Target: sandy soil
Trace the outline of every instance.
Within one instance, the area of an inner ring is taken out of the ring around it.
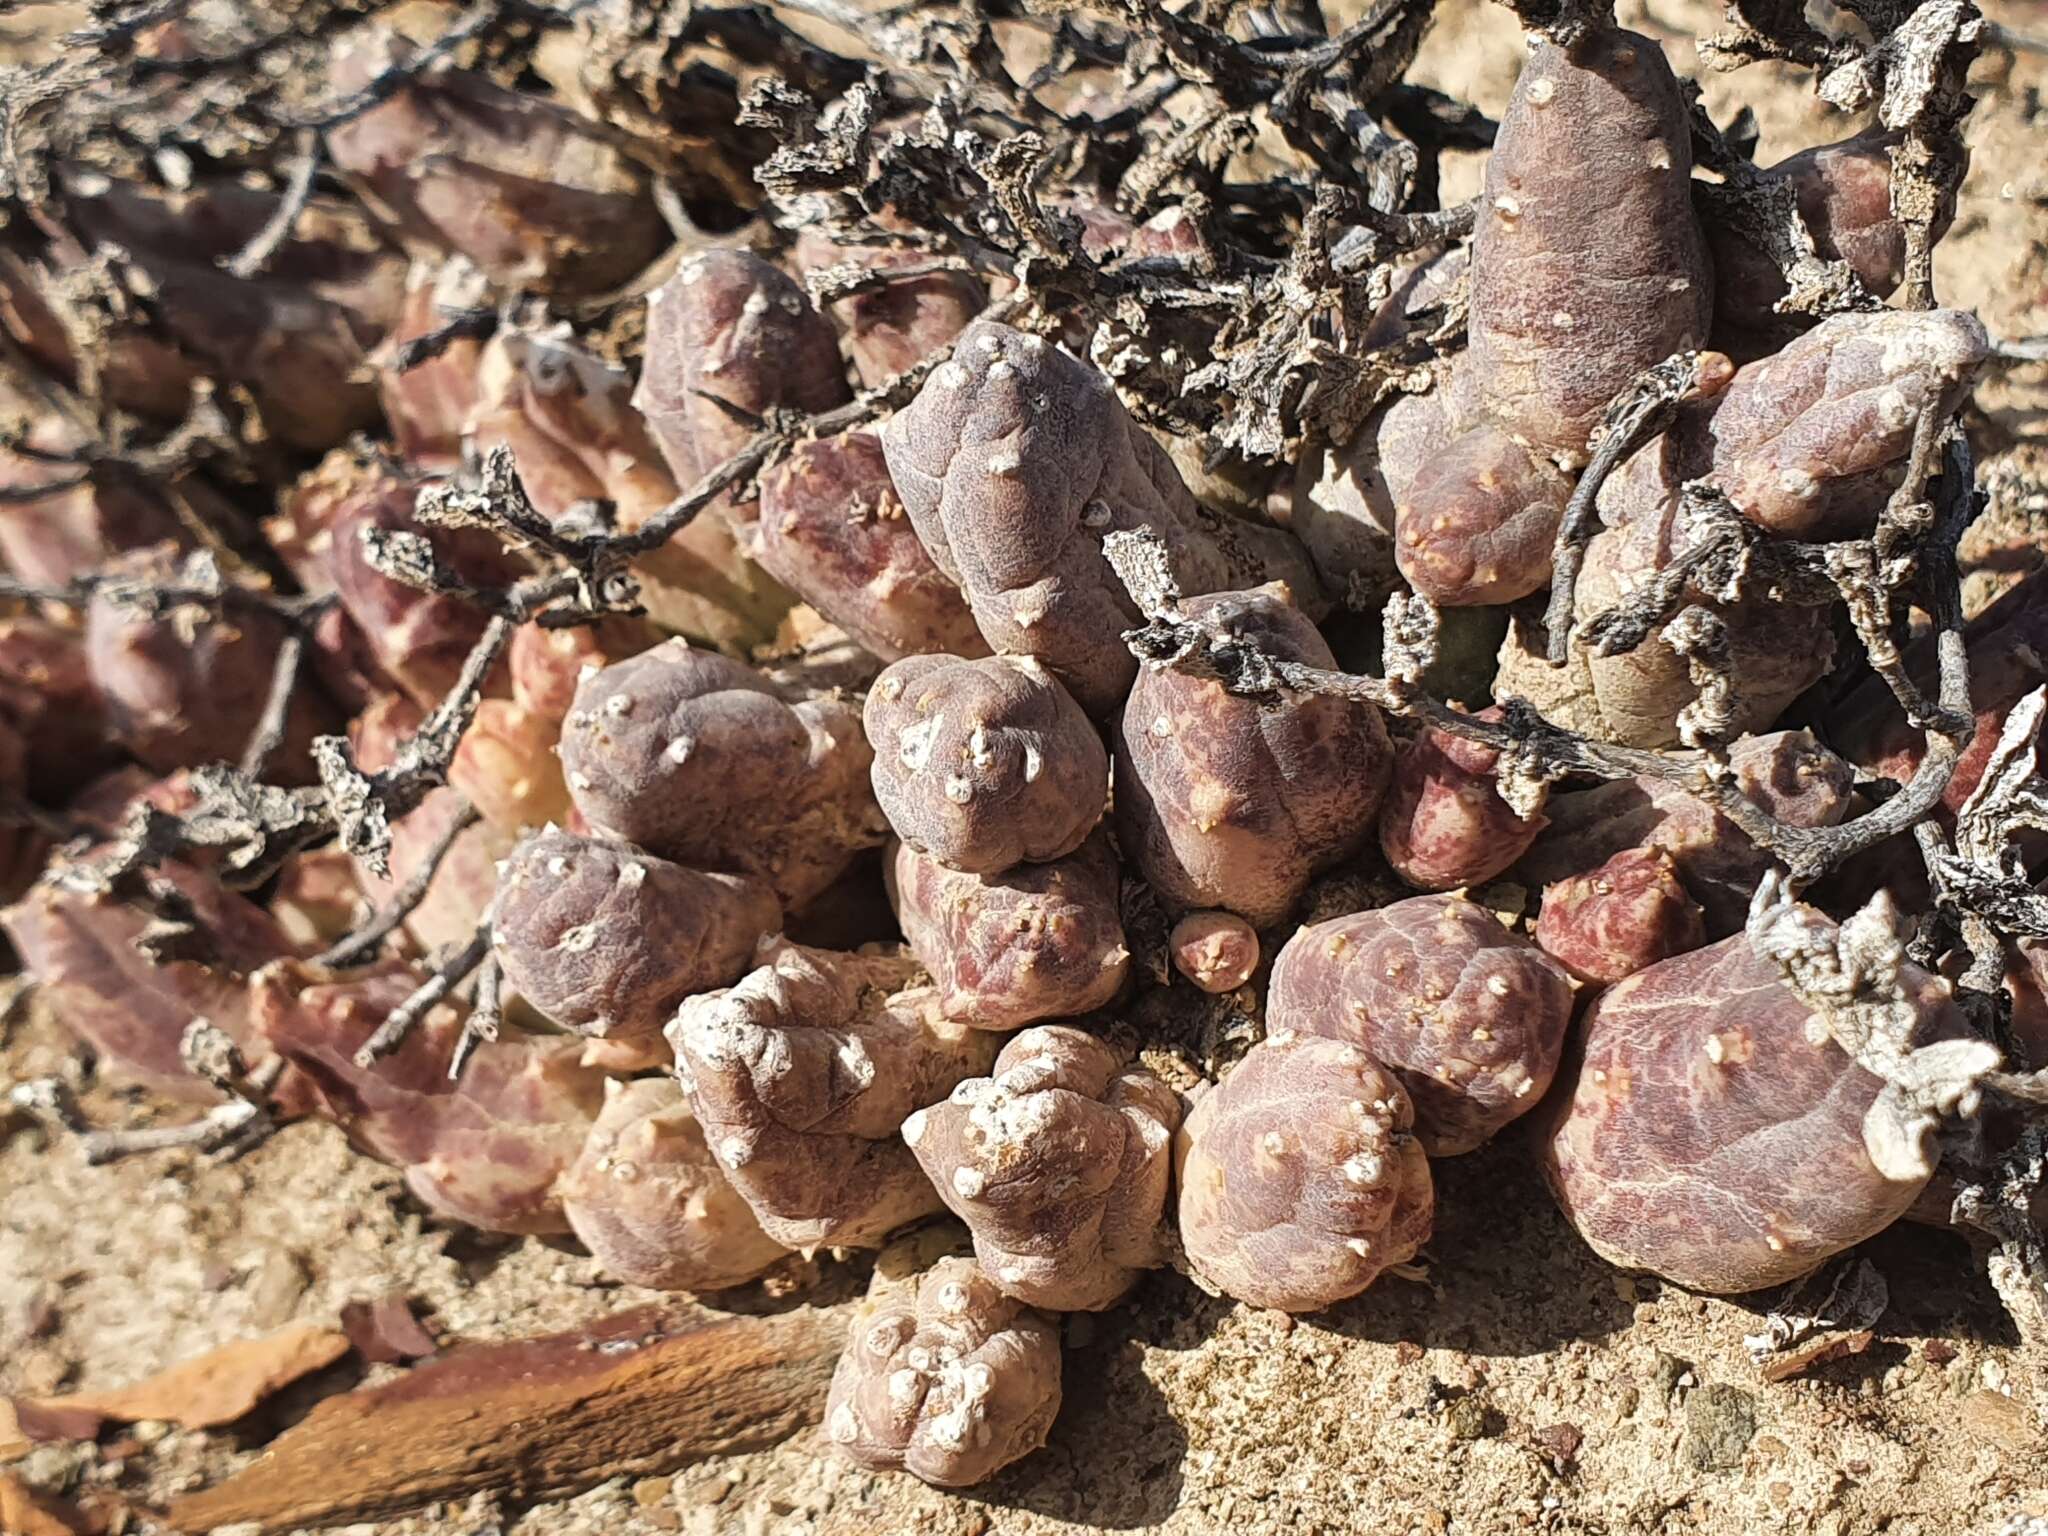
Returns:
[[[569,1502],[501,1511],[486,1500],[356,1532],[691,1533],[978,1536],[1081,1531],[1475,1533],[1526,1531],[1724,1536],[1771,1529],[1841,1536],[1986,1536],[2027,1515],[2048,1521],[2048,1361],[2023,1351],[1962,1240],[1906,1226],[1867,1246],[1893,1299],[1868,1352],[1767,1386],[1741,1344],[1758,1310],[1619,1275],[1593,1259],[1550,1206],[1523,1143],[1511,1135],[1479,1155],[1439,1166],[1440,1217],[1423,1280],[1390,1280],[1334,1312],[1297,1321],[1212,1299],[1164,1272],[1107,1315],[1069,1319],[1065,1405],[1048,1447],[968,1498],[846,1467],[809,1432],[770,1452],[701,1463],[667,1477],[610,1483]],[[331,1321],[345,1301],[408,1291],[446,1337],[509,1339],[649,1300],[599,1279],[587,1257],[545,1242],[492,1243],[426,1220],[390,1172],[352,1155],[329,1127],[298,1125],[235,1165],[205,1165],[181,1154],[95,1169],[21,1121],[0,1121],[0,1393],[118,1385],[232,1339],[298,1320]],[[2048,333],[2048,58],[1984,61],[1973,171],[1939,270],[1946,301],[1973,307],[2003,336]],[[40,1446],[10,1469],[46,1489],[108,1487],[152,1500],[223,1477],[314,1398],[349,1379],[344,1365],[275,1401],[233,1432],[200,1435],[144,1424],[126,1447]],[[2008,578],[2048,520],[2048,368],[2033,367],[1987,385],[1979,437],[1993,458],[1997,505],[1973,538],[1981,590]],[[1504,13],[1480,0],[1445,0],[1418,75],[1497,111],[1514,71],[1519,43]],[[1760,117],[1766,159],[1848,132],[1784,71],[1755,69],[1704,83],[1718,119],[1747,102]],[[32,1010],[0,1037],[0,1081],[77,1068],[62,1029]],[[1715,10],[1689,0],[1623,4],[1624,19],[1662,39],[1683,72]],[[860,1266],[824,1264],[805,1299],[822,1306],[858,1293]],[[101,1121],[146,1119],[145,1104],[94,1089],[87,1106]],[[2048,32],[2048,6],[1991,6],[2007,24]],[[1447,197],[1476,184],[1477,162],[1451,168]]]

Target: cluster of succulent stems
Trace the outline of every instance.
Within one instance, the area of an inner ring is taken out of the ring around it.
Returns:
[[[1011,75],[981,7],[889,13],[855,62],[756,7],[697,6],[679,32],[610,8],[486,2],[423,46],[346,6],[228,45],[159,5],[92,33],[72,114],[51,117],[58,67],[11,76],[0,268],[0,816],[11,943],[103,1071],[201,1109],[174,1127],[91,1128],[59,1079],[11,1091],[98,1159],[184,1146],[232,1156],[297,1118],[329,1120],[437,1215],[504,1233],[572,1235],[620,1282],[716,1294],[820,1253],[879,1255],[823,1412],[823,1440],[865,1464],[965,1487],[1042,1445],[1059,1407],[1062,1315],[1124,1306],[1164,1276],[1290,1313],[1366,1305],[1431,1251],[1436,1161],[1512,1144],[1603,1259],[1718,1294],[1794,1281],[1918,1207],[1937,1179],[2044,1298],[2048,1255],[2004,1178],[2048,1105],[2047,908],[2023,833],[2048,825],[2037,747],[2048,700],[2008,658],[2044,636],[2040,579],[1966,616],[1956,546],[1983,503],[1964,417],[1975,380],[2016,352],[1934,297],[1928,255],[1953,210],[1974,28],[1896,25],[1867,48],[1739,17],[1708,58],[1791,60],[1874,128],[1767,168],[1734,150],[1649,41],[1594,3],[1513,3],[1531,50],[1500,123],[1404,82],[1432,6],[1389,0],[1332,38],[1272,7],[1239,35],[1149,2],[1017,19],[1088,81]],[[1435,207],[1437,159],[1491,145],[1479,199]],[[170,117],[207,76],[215,58],[199,181]],[[1287,147],[1259,186],[1224,171],[1256,121]],[[313,52],[332,64],[333,97],[295,99],[272,84]],[[237,294],[306,362],[295,379],[233,319]]]

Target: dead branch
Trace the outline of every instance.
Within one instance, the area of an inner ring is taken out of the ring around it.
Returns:
[[[398,929],[424,899],[444,859],[461,836],[482,818],[477,809],[465,801],[442,833],[424,854],[418,867],[369,919],[315,958],[312,964],[332,969],[343,969],[368,959],[385,938]]]
[[[354,1065],[365,1069],[398,1048],[429,1011],[443,1001],[482,964],[491,946],[491,915],[487,910],[472,937],[437,967],[431,976],[384,1019],[354,1054]]]
[[[1597,436],[1595,449],[1573,492],[1560,523],[1553,560],[1552,586],[1545,616],[1549,663],[1562,666],[1568,658],[1573,626],[1576,583],[1586,545],[1597,528],[1596,500],[1609,475],[1636,450],[1669,427],[1681,405],[1719,390],[1732,374],[1728,360],[1717,353],[1681,352],[1646,372],[1609,405]]]
[[[283,1057],[269,1056],[253,1070],[247,1067],[233,1040],[203,1017],[190,1023],[180,1041],[180,1054],[188,1069],[215,1088],[225,1101],[196,1120],[162,1127],[95,1128],[87,1121],[67,1086],[55,1079],[40,1079],[14,1085],[7,1102],[61,1133],[75,1137],[88,1164],[99,1165],[129,1156],[190,1147],[211,1158],[231,1161],[256,1147],[277,1129],[271,1095],[286,1065]]]
[[[348,97],[300,113],[280,115],[282,127],[322,133],[351,121],[398,93],[465,44],[480,37],[503,18],[506,8],[496,0],[478,0],[439,36],[402,59],[393,63]]]
[[[267,221],[241,250],[221,263],[231,275],[246,280],[258,274],[291,234],[309,202],[322,155],[322,142],[312,127],[298,130],[290,171],[278,206]]]
[[[496,952],[486,953],[477,970],[471,1007],[452,1053],[448,1073],[450,1080],[459,1080],[470,1056],[478,1046],[498,1039],[502,1017],[502,971]]]

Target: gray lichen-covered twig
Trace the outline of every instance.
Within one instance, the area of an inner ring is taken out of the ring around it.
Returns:
[[[1767,873],[1752,906],[1747,938],[1759,956],[1775,964],[1794,993],[1813,1010],[1807,1030],[1824,1034],[1885,1085],[1865,1116],[1864,1139],[1873,1163],[1888,1178],[1899,1180],[1930,1177],[1934,1169],[1928,1139],[1943,1117],[1974,1114],[1980,1101],[1982,1079],[2000,1065],[2001,1054],[1990,1042],[1968,1038],[1915,1043],[1922,1010],[1900,988],[1906,948],[1896,932],[1896,912],[1887,898],[1878,898],[1838,926],[1818,919],[1812,910],[1790,900],[1781,874]]]
[[[9,1093],[9,1103],[61,1132],[75,1136],[87,1163],[105,1163],[129,1156],[189,1147],[209,1156],[233,1159],[254,1148],[278,1128],[270,1096],[287,1064],[281,1056],[268,1056],[252,1069],[245,1064],[240,1050],[228,1036],[205,1019],[197,1019],[186,1029],[179,1052],[188,1070],[212,1086],[225,1101],[192,1121],[165,1126],[121,1128],[93,1127],[85,1121],[65,1084],[53,1078],[18,1084]]]

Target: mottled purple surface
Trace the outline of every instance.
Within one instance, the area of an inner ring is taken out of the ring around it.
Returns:
[[[1272,578],[1288,581],[1298,601],[1320,611],[1320,590],[1305,550],[1283,531],[1217,515],[1198,505],[1157,443],[1131,420],[1105,375],[1037,336],[978,321],[905,409],[889,419],[880,432],[890,474],[926,549],[965,592],[982,634],[997,654],[1035,656],[1058,676],[1093,717],[1108,715],[1122,699],[1138,666],[1120,637],[1137,619],[1136,609],[1101,553],[1102,535],[1142,527],[1163,535],[1182,592],[1190,595],[1244,588]]]
[[[1409,884],[1423,890],[1448,890],[1490,881],[1513,864],[1545,828],[1546,819],[1540,811],[1525,820],[1500,796],[1495,784],[1498,751],[1436,727],[1425,727],[1399,751],[1379,820],[1379,845],[1391,868]],[[1489,708],[1475,718],[1498,722],[1502,712]]]
[[[897,278],[833,302],[829,308],[864,387],[877,388],[954,339],[987,302],[983,285],[967,272],[940,271]],[[841,246],[813,227],[800,232],[792,254],[804,275],[849,263],[874,273],[927,264],[931,258],[915,250],[882,246]]]
[[[1553,795],[1547,803],[1548,825],[1515,867],[1514,876],[1533,888],[1588,874],[1615,855],[1636,847],[1667,852],[1685,889],[1703,910],[1709,938],[1723,938],[1741,928],[1757,885],[1774,860],[1708,803],[1663,779],[1620,780]],[[1850,766],[1803,730],[1768,733],[1734,743],[1726,754],[1733,786],[1775,819],[1794,827],[1819,828],[1839,823],[1850,810],[1854,774]]]
[[[932,978],[944,1015],[981,1029],[1009,1030],[1042,1020],[1077,1016],[1111,1004],[1121,990],[1130,965],[1119,908],[1120,869],[1105,833],[1099,831],[1073,853],[1047,864],[1021,864],[994,876],[980,876],[951,869],[899,843],[887,869],[891,899],[906,942]]]
[[[493,940],[508,982],[540,1012],[566,1028],[611,1039],[654,1042],[684,997],[732,983],[751,966],[759,942],[779,929],[782,913],[771,890],[756,878],[696,871],[623,845],[549,829],[524,837],[506,861],[493,911]]]
[[[564,726],[560,754],[571,798],[593,828],[680,863],[725,872],[757,875],[772,885],[787,908],[800,905],[829,886],[861,849],[879,844],[887,830],[869,784],[870,753],[855,704],[830,697],[788,703],[762,674],[740,662],[673,641],[592,674],[581,685]]]
[[[1756,957],[1745,935],[1650,966],[1597,996],[1583,1022],[1578,1056],[1540,1126],[1547,1176],[1567,1217],[1601,1257],[1624,1268],[1646,1269],[1692,1289],[1715,1293],[1747,1292],[1792,1280],[1887,1226],[1910,1207],[1923,1182],[1884,1179],[1866,1152],[1861,1126],[1882,1084],[1828,1039],[1816,1044],[1807,1032],[1808,1007],[1780,982],[1777,966]],[[1930,977],[1909,967],[1906,974],[1926,1028],[1938,1025],[1952,1005]]]
[[[1236,912],[1261,929],[1284,918],[1313,877],[1356,851],[1369,837],[1389,776],[1393,750],[1376,709],[1368,702],[1325,695],[1291,695],[1273,708],[1229,692],[1220,684],[1169,669],[1148,667],[1140,673],[1124,708],[1115,745],[1115,819],[1122,852],[1171,910],[1222,909]],[[1311,621],[1272,588],[1195,598],[1187,609],[1257,639],[1270,655],[1332,668],[1335,660]]]
[[[1539,451],[1576,463],[1609,401],[1642,370],[1706,339],[1712,306],[1711,269],[1689,194],[1691,159],[1685,100],[1658,44],[1632,32],[1596,28],[1570,50],[1532,35],[1528,60],[1517,81],[1487,165],[1473,250],[1468,360],[1481,406],[1509,433]]]
[[[1427,1159],[1413,1133],[1411,1104],[1399,1084],[1356,1045],[1283,1030],[1256,1044],[1221,1083],[1195,1101],[1176,1143],[1181,1241],[1194,1274],[1207,1285],[1245,1303],[1296,1312],[1314,1311],[1364,1291],[1387,1267],[1411,1260],[1431,1231],[1435,1199]]]
[[[1833,316],[1788,344],[1781,352],[1739,369],[1709,420],[1711,477],[1751,519],[1774,532],[1809,540],[1867,535],[1910,454],[1915,423],[1922,414],[1951,415],[1990,356],[1989,338],[1977,318],[1958,309]]]
[[[1616,982],[1659,961],[1702,946],[1707,941],[1704,914],[1685,889],[1669,852],[1653,846],[1622,850],[1588,873],[1570,876],[1545,888],[1534,934],[1538,945],[1581,981],[1597,985]]]
[[[563,1175],[559,1189],[569,1225],[612,1279],[662,1290],[711,1291],[746,1283],[774,1265],[787,1251],[762,1233],[752,1211],[721,1172],[680,1087],[670,1077],[606,1082],[605,1103],[579,1155]]]
[[[769,1236],[790,1247],[877,1247],[892,1229],[941,1209],[941,1200],[898,1135],[905,1117],[991,1065],[998,1045],[994,1036],[942,1018],[931,988],[903,989],[915,966],[892,957],[852,955],[785,945],[763,954],[761,966],[732,987],[690,998],[667,1031],[682,1081],[708,1142],[735,1188],[746,1198]]]
[[[1413,1101],[1416,1135],[1433,1156],[1470,1152],[1539,1102],[1556,1071],[1574,1001],[1567,973],[1524,937],[1503,927],[1488,911],[1461,896],[1422,896],[1304,928],[1291,939],[1275,961],[1267,1001],[1268,1028],[1296,1030],[1358,1045],[1395,1076]]]
[[[751,252],[717,249],[691,255],[649,299],[643,370],[632,402],[645,418],[680,487],[689,488],[748,442],[754,429],[719,403],[724,402],[750,417],[781,406],[811,413],[845,403],[850,395],[832,326],[811,307],[801,287],[782,271]],[[755,514],[726,495],[714,507],[745,522]]]
[[[1571,488],[1570,479],[1492,421],[1482,421],[1451,439],[1418,470],[1395,505],[1394,545],[1399,571],[1418,592],[1443,606],[1501,604],[1524,597],[1548,585],[1556,535]]]
[[[989,653],[961,592],[926,553],[889,478],[878,437],[865,431],[800,444],[785,462],[764,479],[753,553],[765,570],[884,661],[930,652],[977,658]]]
[[[1032,657],[987,657],[977,660],[926,654],[897,661],[877,678],[866,699],[863,724],[873,755],[874,793],[892,828],[906,845],[951,867],[977,874],[996,874],[1022,862],[1045,862],[1073,852],[1102,817],[1108,792],[1109,758],[1100,734],[1058,680]]]

